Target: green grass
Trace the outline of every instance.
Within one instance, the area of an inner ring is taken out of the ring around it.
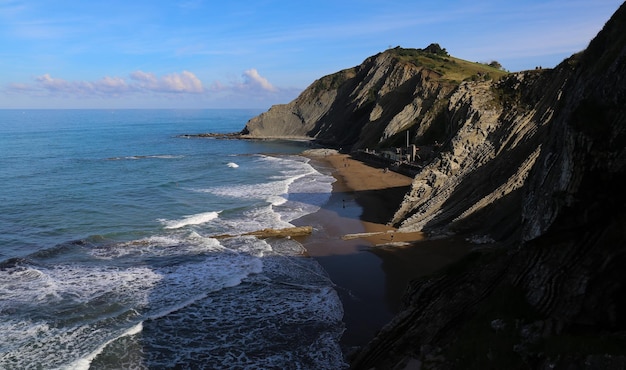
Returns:
[[[385,53],[390,53],[399,61],[403,63],[409,63],[419,67],[423,67],[433,71],[439,74],[441,80],[457,84],[463,81],[474,80],[492,80],[496,81],[509,73],[506,71],[492,67],[486,64],[471,62],[447,55],[444,48],[442,52],[436,53],[430,52],[424,49],[408,49],[398,47],[385,51]],[[340,71],[330,75],[325,76],[316,81],[313,86],[315,92],[337,89],[348,80],[355,77],[357,69],[356,67]]]
[[[321,91],[334,90],[339,88],[343,84],[350,79],[356,77],[356,68],[349,68],[323,77],[318,80],[314,82],[313,88],[316,93]]]
[[[509,73],[505,71],[485,64],[472,62],[450,56],[443,54],[436,54],[420,49],[407,49],[398,47],[385,51],[393,54],[399,61],[427,68],[440,74],[442,79],[458,83],[469,80],[498,80]]]

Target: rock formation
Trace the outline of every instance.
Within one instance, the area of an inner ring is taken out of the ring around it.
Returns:
[[[488,66],[464,61],[449,56],[444,52],[432,53],[432,46],[424,50],[395,48],[368,58],[359,66],[341,71],[317,80],[296,99],[289,104],[273,106],[270,110],[250,120],[242,132],[244,137],[257,138],[314,138],[319,142],[339,147],[356,149],[360,148],[388,146],[399,140],[403,143],[405,130],[409,129],[414,137],[431,142],[441,135],[433,125],[442,123],[442,115],[449,97],[456,88],[460,79],[473,76],[501,76],[504,72]]]
[[[424,164],[391,222],[407,232],[420,230],[433,234],[459,233],[475,240],[493,241],[445,271],[410,284],[405,297],[405,309],[350,360],[356,369],[456,368],[626,368],[626,284],[626,176],[626,5],[621,6],[586,50],[567,59],[554,69],[502,74],[490,69],[468,69],[464,62],[428,48],[423,50],[392,49],[367,59],[362,65],[318,80],[290,104],[275,107],[249,122],[242,134],[252,137],[304,136],[339,147],[355,149],[388,147],[401,141],[407,129],[413,143],[429,146],[438,141],[434,157]]]
[[[300,237],[310,235],[312,232],[312,226],[299,226],[297,227],[293,227],[277,229],[269,228],[248,232],[238,235],[223,234],[212,236],[213,238],[220,239],[231,238],[237,236],[253,236],[261,239],[274,238],[283,238]]]

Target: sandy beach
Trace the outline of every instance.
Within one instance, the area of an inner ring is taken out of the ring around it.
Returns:
[[[344,306],[344,319],[346,330],[342,342],[344,347],[360,346],[370,340],[400,309],[402,295],[408,282],[412,279],[432,273],[465,255],[471,247],[468,243],[448,240],[427,240],[422,233],[401,233],[386,224],[391,218],[411,184],[412,178],[394,172],[372,167],[343,154],[333,154],[312,158],[315,166],[331,173],[337,180],[333,185],[333,192],[327,204],[317,212],[297,220],[296,226],[309,225],[313,227],[312,235],[304,239],[303,243],[310,256],[317,259],[333,280]]]

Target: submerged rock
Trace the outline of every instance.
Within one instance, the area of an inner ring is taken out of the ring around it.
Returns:
[[[285,238],[305,236],[312,234],[312,226],[300,226],[298,227],[294,227],[278,229],[268,228],[245,233],[238,235],[223,234],[219,235],[213,236],[213,238],[220,239],[228,238],[238,236],[254,236],[261,239],[270,238]]]

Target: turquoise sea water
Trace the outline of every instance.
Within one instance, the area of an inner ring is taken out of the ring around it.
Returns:
[[[216,234],[236,234],[269,227],[289,227],[292,220],[315,211],[329,199],[333,177],[315,170],[306,159],[297,155],[304,147],[297,143],[183,138],[178,135],[205,132],[234,132],[242,129],[247,120],[261,112],[253,110],[0,110],[0,334],[0,368],[262,368],[333,369],[345,367],[338,342],[344,327],[341,303],[331,281],[315,260],[299,256],[304,248],[294,240],[266,241],[244,236],[216,240]]]

